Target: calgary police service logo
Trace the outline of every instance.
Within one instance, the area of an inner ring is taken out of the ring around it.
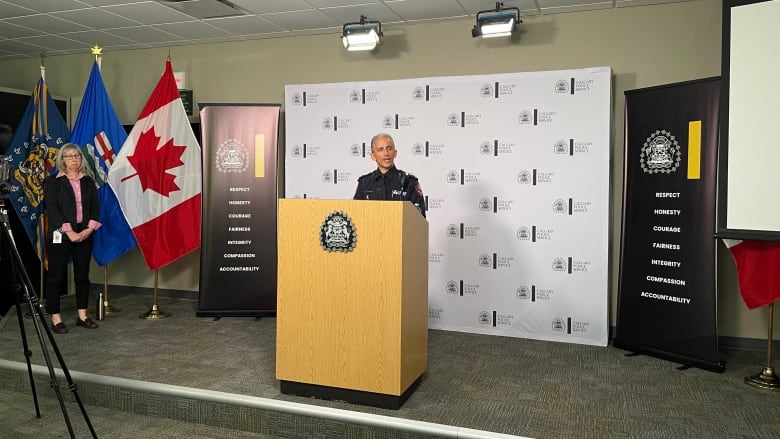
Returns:
[[[561,94],[565,94],[569,93],[569,82],[565,80],[559,80],[557,81],[556,81],[554,89],[556,93]]]
[[[361,91],[359,90],[354,90],[350,92],[350,94],[349,99],[351,103],[361,103],[362,100],[361,95]]]
[[[415,100],[421,100],[425,98],[425,91],[423,87],[415,87],[412,92],[412,98]]]
[[[394,120],[393,116],[389,115],[387,115],[383,117],[382,122],[382,127],[385,128],[393,128],[394,126]]]
[[[664,173],[668,174],[676,171],[679,166],[681,159],[680,147],[675,137],[669,132],[665,130],[657,130],[648,137],[642,148],[641,153],[640,164],[644,172],[651,174],[656,173]]]
[[[459,183],[460,179],[458,171],[454,170],[450,170],[447,174],[447,182],[450,183]]]
[[[329,252],[351,252],[355,247],[357,238],[355,228],[350,218],[344,212],[338,211],[333,211],[323,222],[320,229],[320,244],[323,249]]]
[[[416,142],[412,147],[412,155],[419,156],[421,156],[425,154],[425,146],[424,144],[420,142]]]
[[[217,151],[215,159],[215,165],[220,172],[227,173],[240,173],[247,170],[249,163],[248,155],[245,146],[236,139],[226,139],[221,145]]]
[[[457,282],[453,281],[449,281],[446,285],[446,293],[449,294],[458,294],[460,293],[459,289],[459,285]]]
[[[530,289],[526,286],[519,286],[516,291],[516,298],[526,300],[530,298]]]
[[[566,201],[562,199],[558,199],[554,201],[553,206],[553,212],[556,213],[564,213],[568,212],[568,205]]]
[[[523,170],[519,172],[517,176],[517,180],[519,184],[528,184],[532,183],[532,176],[530,172],[526,170]]]
[[[459,126],[460,124],[460,117],[458,113],[450,113],[447,118],[447,125],[450,126]]]
[[[488,325],[492,324],[492,320],[491,315],[490,313],[486,311],[482,311],[481,313],[480,311],[478,318],[478,322],[483,325]]]
[[[566,272],[567,270],[567,264],[565,260],[562,258],[558,257],[553,259],[552,264],[552,270],[555,271]]]
[[[449,224],[446,229],[445,233],[447,237],[451,238],[455,238],[459,236],[459,226],[455,224]]]
[[[334,179],[334,177],[332,171],[328,170],[324,170],[322,173],[321,178],[323,182],[328,183],[333,183]]]
[[[493,94],[493,88],[491,84],[486,83],[481,86],[480,91],[480,96],[485,97],[491,97]]]
[[[351,156],[355,157],[357,156],[361,156],[362,154],[362,149],[361,145],[356,143],[356,144],[351,145],[349,152]]]
[[[531,238],[531,234],[530,230],[526,227],[522,226],[517,230],[516,235],[516,239],[519,240],[530,240]]]
[[[303,154],[303,148],[299,145],[294,145],[291,151],[291,153],[292,157],[296,157],[297,158],[302,156]]]
[[[493,203],[492,199],[485,197],[480,200],[479,205],[479,209],[482,211],[492,211],[493,209]]]
[[[556,141],[553,148],[555,154],[568,154],[569,152],[569,147],[568,143],[564,140],[559,140],[557,141]]]
[[[531,112],[527,110],[523,110],[518,116],[518,123],[521,124],[531,124],[533,121],[533,116]]]
[[[492,259],[490,255],[486,254],[481,254],[479,257],[478,261],[478,265],[481,267],[492,267]]]
[[[485,141],[480,144],[479,150],[481,155],[492,155],[493,153],[493,143],[489,141]]]
[[[300,105],[304,102],[303,101],[301,93],[297,92],[294,92],[291,99],[293,105]]]
[[[332,130],[333,128],[333,120],[330,118],[324,118],[322,121],[322,129],[325,130]]]
[[[557,317],[555,317],[552,322],[552,330],[558,332],[565,332],[566,330],[566,322],[563,318]]]

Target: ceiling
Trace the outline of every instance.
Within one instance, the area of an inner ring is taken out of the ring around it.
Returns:
[[[496,8],[493,0],[168,0],[0,0],[0,61],[4,60],[88,52],[95,44],[112,51],[119,50],[297,36],[315,34],[339,34],[344,23],[359,21],[361,15],[381,22],[383,28],[436,21],[456,20],[475,16],[477,12]],[[656,4],[687,0],[504,0],[504,7],[518,7],[522,17],[527,16]]]

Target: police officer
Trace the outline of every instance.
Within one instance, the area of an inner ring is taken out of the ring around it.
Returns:
[[[371,157],[377,164],[377,169],[360,177],[355,194],[354,199],[411,201],[425,217],[426,213],[425,200],[418,179],[414,176],[396,168],[394,163],[397,153],[393,139],[389,134],[381,133],[374,136],[371,140]]]

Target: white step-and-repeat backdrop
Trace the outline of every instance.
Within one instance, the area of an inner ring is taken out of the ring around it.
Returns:
[[[393,135],[398,150],[397,167],[417,176],[427,200],[429,228],[429,328],[606,346],[608,339],[608,254],[610,198],[611,68],[601,68],[472,76],[423,78],[387,81],[293,85],[285,86],[285,197],[290,198],[352,199],[358,177],[377,168],[370,158],[370,138],[381,131]],[[366,261],[366,269],[381,275],[382,261]]]

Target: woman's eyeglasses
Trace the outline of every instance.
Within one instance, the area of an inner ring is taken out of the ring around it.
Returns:
[[[75,154],[73,155],[63,155],[62,157],[65,159],[73,160],[77,160],[81,159],[81,155]]]

